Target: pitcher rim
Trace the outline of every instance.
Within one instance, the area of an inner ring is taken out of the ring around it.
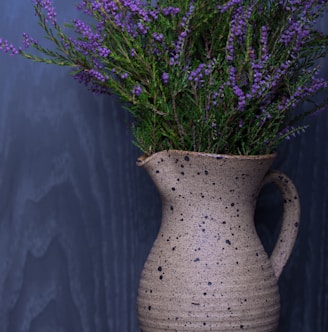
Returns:
[[[276,152],[270,154],[254,155],[244,155],[222,154],[216,154],[204,152],[177,150],[171,149],[173,150],[163,150],[150,155],[144,154],[140,156],[137,160],[137,166],[138,166],[142,167],[152,159],[162,154],[172,153],[175,154],[179,154],[182,156],[190,155],[195,156],[205,156],[214,158],[219,159],[225,159],[248,160],[261,160],[274,159],[276,156]]]

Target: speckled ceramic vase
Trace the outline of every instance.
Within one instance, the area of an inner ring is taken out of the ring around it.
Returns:
[[[207,331],[248,331],[257,332],[276,331],[278,324],[280,304],[277,280],[291,252],[297,233],[299,221],[299,202],[297,192],[291,181],[282,173],[269,170],[275,156],[271,155],[247,157],[184,152],[180,151],[164,151],[145,158],[140,158],[138,164],[148,172],[158,189],[162,200],[162,223],[158,234],[144,267],[140,281],[138,297],[138,316],[141,332],[190,331],[196,332]],[[269,182],[275,183],[282,193],[284,204],[283,224],[279,238],[271,257],[266,254],[256,232],[253,219],[257,196],[262,186]]]

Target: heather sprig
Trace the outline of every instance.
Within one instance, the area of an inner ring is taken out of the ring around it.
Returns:
[[[59,25],[55,8],[50,0],[33,0],[35,12],[41,27],[54,47],[49,49],[24,32],[22,47],[16,49],[9,41],[0,39],[0,49],[14,55],[18,54],[34,61],[70,67],[73,77],[96,94],[118,94],[134,118],[132,128],[137,146],[147,154],[167,149],[172,149],[231,154],[263,154],[273,152],[281,142],[303,132],[306,127],[302,121],[307,116],[327,108],[328,98],[323,92],[328,88],[327,80],[319,77],[318,61],[327,55],[328,36],[315,28],[317,19],[324,15],[328,7],[327,1],[317,0],[281,0],[277,1],[237,0],[223,1],[205,0],[84,0],[77,6],[78,16],[68,24]],[[32,46],[37,52],[26,52]]]

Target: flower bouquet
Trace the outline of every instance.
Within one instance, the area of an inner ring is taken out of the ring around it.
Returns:
[[[322,92],[328,87],[327,80],[319,77],[319,60],[328,54],[328,35],[316,30],[316,22],[325,12],[328,7],[327,0],[285,0],[269,1],[247,0],[178,0],[145,1],[141,0],[84,0],[77,6],[78,18],[59,24],[52,0],[33,0],[35,12],[46,37],[54,47],[48,48],[24,32],[22,47],[15,47],[6,40],[0,38],[0,49],[35,61],[70,67],[73,77],[96,94],[116,94],[122,99],[124,107],[132,113],[134,119],[131,125],[137,146],[148,155],[163,150],[171,149],[214,153],[252,155],[271,153],[283,141],[303,131],[306,127],[301,120],[305,117],[326,108],[328,99]],[[27,48],[34,48],[36,52],[27,52]]]

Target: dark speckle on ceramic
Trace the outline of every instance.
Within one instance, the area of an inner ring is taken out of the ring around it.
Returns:
[[[145,264],[140,281],[138,296],[138,318],[141,332],[185,331],[196,332],[214,332],[247,331],[272,332],[277,330],[280,304],[277,280],[291,252],[299,226],[299,202],[297,193],[292,183],[283,173],[269,171],[275,155],[242,157],[178,151],[164,151],[145,158],[140,158],[138,164],[148,172],[162,197],[162,221],[160,230]],[[276,184],[282,193],[284,209],[284,219],[282,229],[272,255],[268,258],[254,230],[253,216],[257,195],[263,185],[270,182]]]

